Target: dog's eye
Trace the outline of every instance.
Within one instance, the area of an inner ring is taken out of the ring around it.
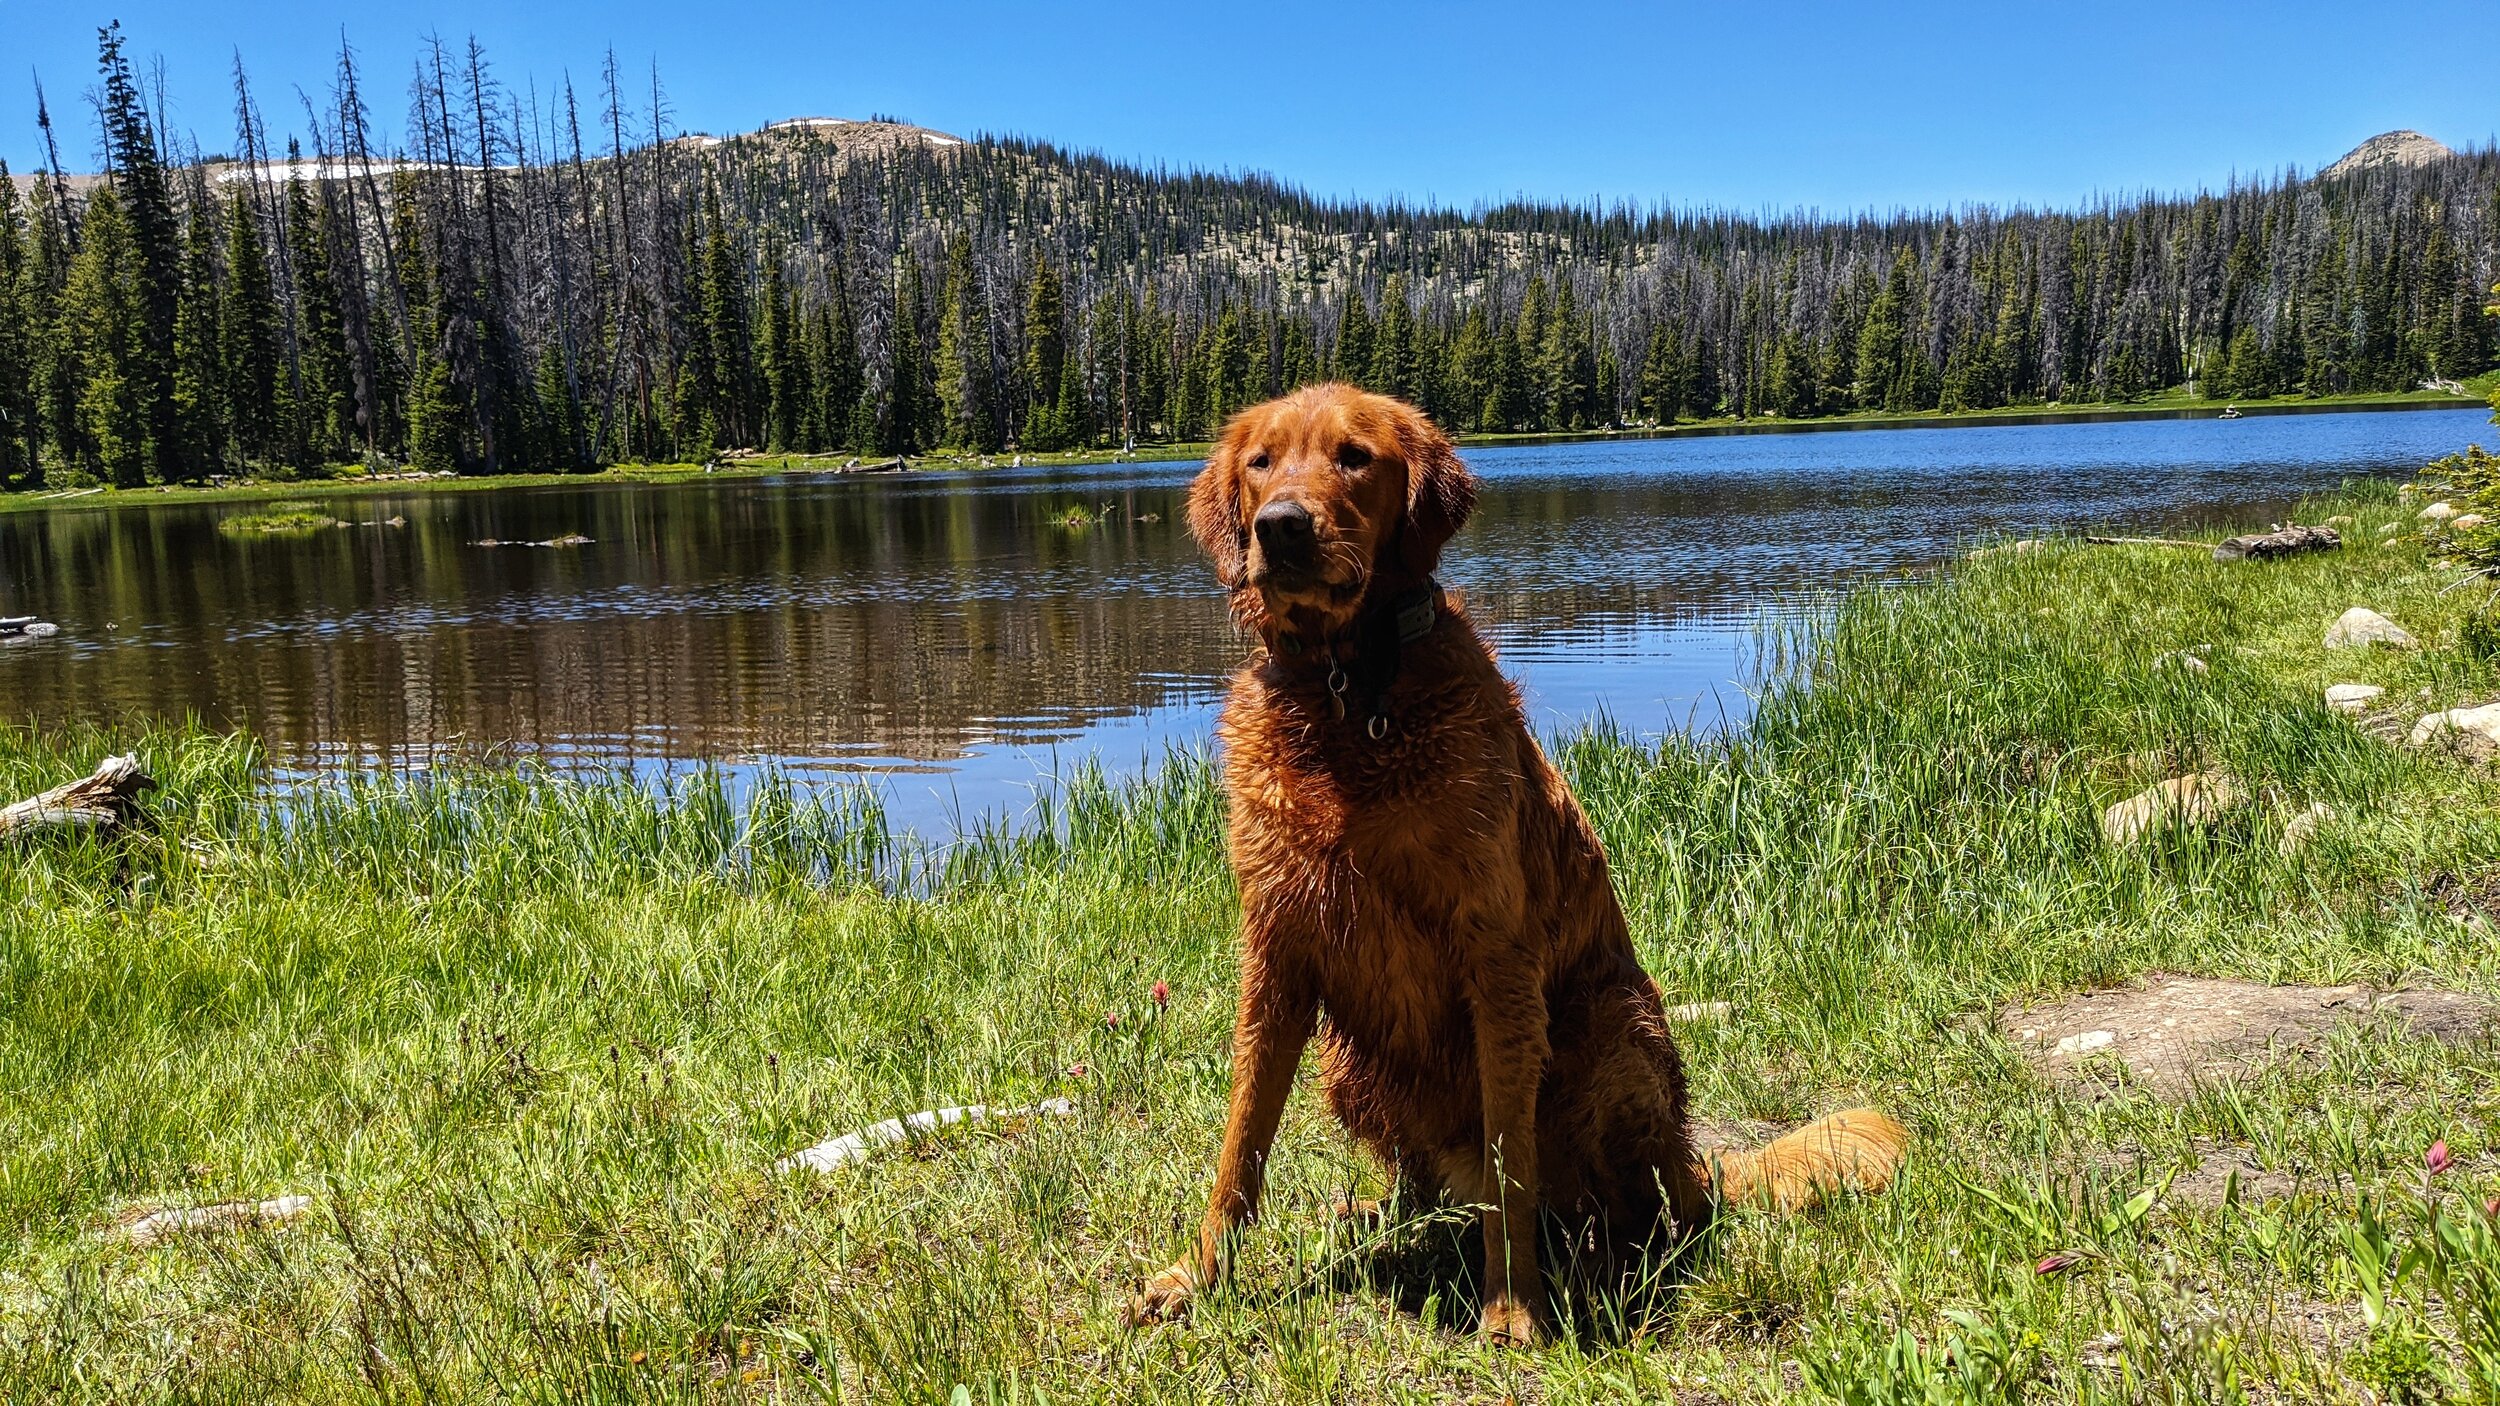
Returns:
[[[1263,470],[1269,466],[1269,457],[1267,453],[1261,452],[1252,457],[1249,462],[1249,468]]]
[[[1368,466],[1373,456],[1359,445],[1348,444],[1340,448],[1337,461],[1343,469],[1354,470]]]

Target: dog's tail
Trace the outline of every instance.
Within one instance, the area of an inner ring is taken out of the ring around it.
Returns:
[[[1888,1188],[1906,1153],[1908,1130],[1877,1110],[1860,1107],[1827,1116],[1750,1151],[1724,1151],[1710,1154],[1703,1171],[1722,1204],[1763,1205],[1787,1213],[1809,1208],[1838,1188],[1873,1194]]]

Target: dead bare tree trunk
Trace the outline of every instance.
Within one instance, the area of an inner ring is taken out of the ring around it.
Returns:
[[[88,827],[104,834],[129,823],[137,815],[139,794],[156,786],[133,754],[106,758],[90,776],[54,788],[41,794],[0,809],[0,838],[49,827]]]

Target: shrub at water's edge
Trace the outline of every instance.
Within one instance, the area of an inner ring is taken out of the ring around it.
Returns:
[[[2414,504],[2366,490],[2300,514],[2348,519],[2345,549],[2313,558],[2226,566],[2177,548],[2054,543],[1947,567],[1933,583],[1849,594],[1829,618],[1770,642],[1775,665],[1751,727],[1723,740],[1575,734],[1555,746],[1610,855],[1645,960],[1675,1002],[1731,1002],[1726,1023],[1679,1027],[1698,1112],[1716,1127],[1787,1124],[1856,1101],[1902,1114],[1917,1129],[1905,1183],[1802,1221],[1740,1215],[1684,1289],[1588,1304],[1581,1346],[1504,1358],[1444,1335],[1467,1306],[1430,1224],[1366,1247],[1327,1212],[1377,1180],[1307,1091],[1297,1095],[1272,1170],[1271,1230],[1244,1245],[1240,1285],[1186,1327],[1127,1336],[1116,1303],[1140,1268],[1169,1256],[1221,1131],[1235,898],[1222,852],[1223,801],[1208,761],[1186,755],[1128,784],[1081,773],[1023,830],[914,851],[863,793],[460,770],[267,793],[250,744],[183,731],[134,739],[162,786],[155,827],[114,842],[45,841],[0,864],[0,1394],[351,1393],[380,1378],[440,1395],[481,1395],[518,1365],[574,1395],[721,1391],[942,1400],[1194,1399],[1249,1379],[1271,1398],[2004,1400],[2128,1374],[2164,1399],[2219,1399],[2242,1381],[2344,1397],[2462,1388],[2480,1360],[2475,1295],[2500,1282],[2480,1200],[2497,1190],[2490,1090],[2500,1070],[2488,1045],[2448,1047],[2361,1022],[2315,1059],[2170,1099],[2129,1085],[2101,1098],[2060,1091],[1991,1028],[1999,1008],[2162,971],[2492,990],[2500,959],[2479,903],[2500,889],[2500,772],[2382,741],[2416,716],[2500,697],[2500,667],[2457,647],[2473,593],[2440,568]],[[1069,1096],[1071,1118],[933,1139],[818,1180],[766,1174],[790,1150],[902,1111]],[[2217,770],[2247,801],[2206,827],[2116,848],[2098,817],[2156,780]],[[302,1223],[140,1249],[116,1221],[161,1206],[306,1193]],[[0,801],[82,774],[130,738],[0,731]],[[2326,650],[2326,626],[2365,604],[2426,647]],[[2322,702],[2334,682],[2382,687],[2380,713],[2357,720]],[[2228,1165],[2246,1194],[2191,1194],[2193,1175]],[[2295,817],[2329,810],[2305,846],[2284,843]]]

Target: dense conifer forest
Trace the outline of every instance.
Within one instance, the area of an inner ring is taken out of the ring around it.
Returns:
[[[357,461],[483,473],[704,458],[726,449],[873,454],[1083,448],[1205,436],[1230,410],[1306,380],[1333,375],[1409,397],[1462,431],[1561,431],[1733,415],[1811,416],[2130,400],[2184,387],[2212,397],[2400,390],[2483,372],[2495,359],[2484,294],[2500,276],[2500,155],[2487,151],[2339,176],[2244,179],[2219,192],[2103,199],[2084,209],[1779,216],[1518,203],[1467,211],[1318,199],[1269,178],[1148,170],[1017,138],[962,141],[896,121],[794,121],[726,140],[678,132],[659,79],[606,62],[590,92],[521,90],[498,81],[479,46],[428,46],[411,66],[399,142],[378,148],[376,83],[343,48],[328,92],[305,97],[284,151],[238,63],[230,150],[212,155],[165,128],[114,27],[102,32],[91,130],[38,103],[44,168],[0,183],[0,487],[193,481],[226,472],[307,473]],[[60,146],[92,138],[101,176],[67,175]]]

